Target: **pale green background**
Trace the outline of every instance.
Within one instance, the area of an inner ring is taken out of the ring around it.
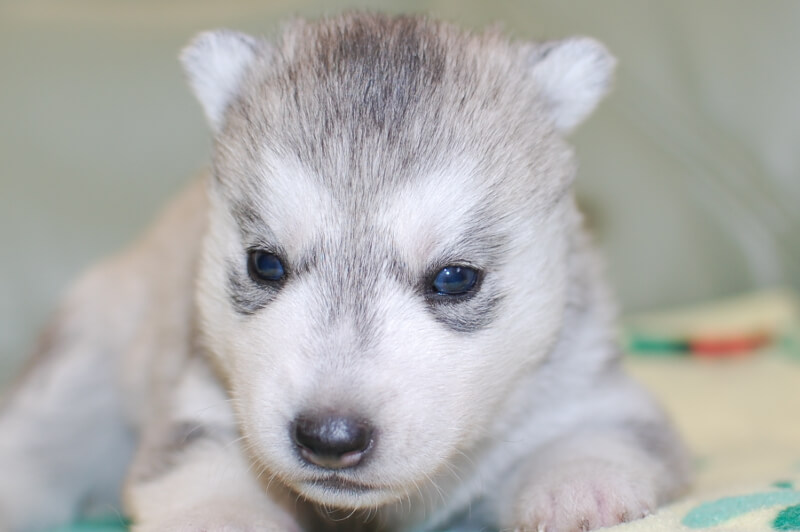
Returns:
[[[270,1],[0,1],[0,383],[24,354],[66,283],[93,260],[119,248],[137,234],[165,201],[206,161],[209,139],[200,110],[184,85],[176,57],[179,48],[198,30],[223,26],[255,32],[272,32],[280,19],[292,14],[315,15],[334,12],[347,5],[394,11],[425,11],[477,28],[497,20],[519,38],[549,38],[581,33],[604,40],[621,61],[616,92],[574,138],[581,159],[580,196],[608,257],[610,275],[626,309],[633,310],[695,301],[773,284],[800,284],[800,1],[587,1],[583,2],[461,1],[368,2]]]

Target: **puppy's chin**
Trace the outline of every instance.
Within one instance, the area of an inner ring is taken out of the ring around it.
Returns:
[[[357,481],[338,474],[333,474],[292,482],[292,488],[308,500],[323,506],[350,510],[373,509],[397,501],[407,495],[401,490],[385,486],[374,485]]]

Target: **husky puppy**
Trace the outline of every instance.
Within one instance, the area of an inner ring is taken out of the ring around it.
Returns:
[[[202,34],[183,52],[182,63],[214,133],[213,165],[209,175],[188,188],[138,244],[91,270],[72,288],[43,336],[37,358],[5,400],[0,415],[0,527],[4,532],[39,530],[121,496],[134,531],[402,531],[478,527],[523,531],[587,530],[639,518],[677,494],[687,482],[685,451],[657,406],[621,372],[612,311],[571,192],[576,166],[563,136],[586,117],[608,89],[615,61],[601,44],[584,37],[544,43],[512,42],[493,32],[474,34],[425,18],[353,13],[315,22],[294,21],[272,42],[224,30]]]

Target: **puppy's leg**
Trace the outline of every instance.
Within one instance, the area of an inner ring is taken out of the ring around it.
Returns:
[[[609,420],[588,419],[579,430],[550,443],[531,456],[507,486],[507,491],[501,504],[504,524],[510,529],[519,532],[566,532],[591,530],[640,518],[654,511],[657,507],[674,497],[685,487],[689,476],[685,450],[676,435],[654,408],[651,416]]]
[[[88,505],[98,504],[106,511],[114,511],[125,470],[133,450],[133,437],[124,420],[122,401],[116,383],[113,355],[92,333],[93,316],[83,308],[73,307],[62,311],[46,331],[35,361],[5,398],[0,411],[0,531],[37,530],[69,521]]]
[[[130,472],[124,496],[128,513],[134,521],[134,532],[266,531],[285,532],[300,530],[293,517],[268,495],[266,487],[258,479],[260,471],[249,461],[242,450],[228,399],[202,361],[195,358],[172,396],[171,405],[146,428],[143,441]]]
[[[251,531],[288,532],[301,530],[290,515],[267,497],[243,455],[236,447],[204,434],[193,441],[174,458],[175,463],[155,478],[134,478],[126,494],[127,505],[133,518],[135,532],[190,532],[215,531],[240,532]],[[208,429],[194,429],[203,432]]]

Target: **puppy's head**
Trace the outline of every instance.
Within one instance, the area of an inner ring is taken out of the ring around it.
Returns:
[[[600,44],[583,38],[543,44],[511,43],[495,34],[474,35],[422,18],[349,15],[313,23],[294,22],[272,43],[227,31],[201,34],[182,55],[186,70],[215,134],[210,223],[202,259],[198,301],[204,334],[228,385],[248,447],[262,467],[308,498],[336,507],[372,507],[407,495],[481,440],[518,376],[536,367],[556,341],[565,304],[568,248],[572,216],[569,192],[574,171],[571,154],[559,136],[583,119],[606,91],[614,61]]]

